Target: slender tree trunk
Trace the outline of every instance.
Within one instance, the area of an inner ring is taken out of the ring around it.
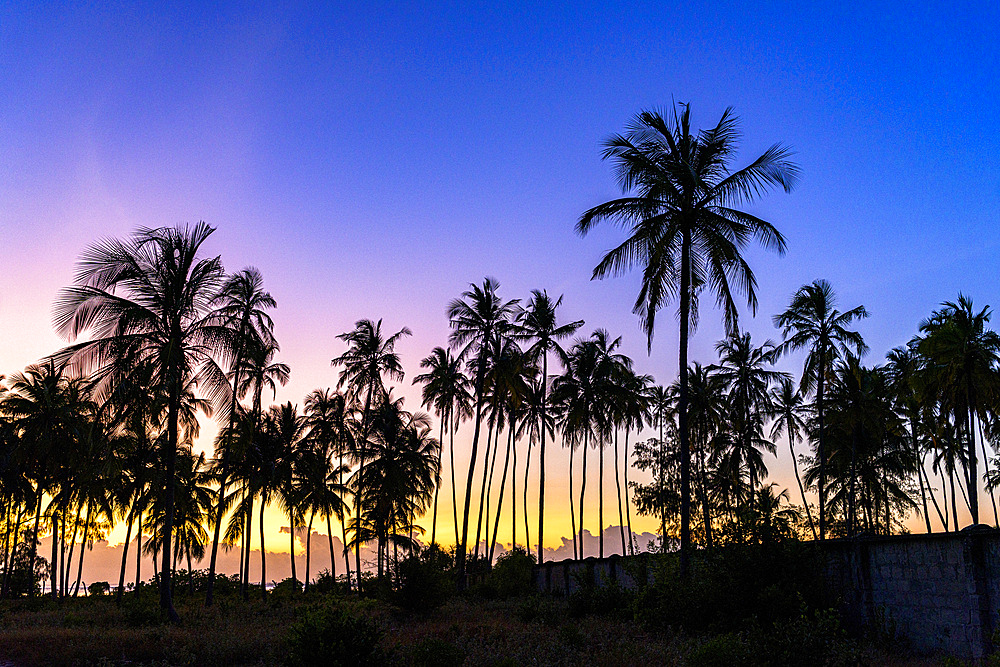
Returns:
[[[631,524],[631,517],[628,484],[628,472],[630,464],[629,459],[629,435],[630,431],[627,427],[625,431],[624,454],[624,464],[623,473],[625,485],[625,505],[628,534],[629,553],[634,555],[635,551],[634,542],[634,535]]]
[[[328,534],[329,547],[331,560],[331,574],[334,584],[336,584],[337,578],[336,570],[335,553],[331,520],[329,514],[327,514],[326,519]]]
[[[493,533],[489,551],[488,561],[492,564],[494,555],[502,512],[505,486],[510,462],[513,437],[513,427],[508,428],[508,444],[501,481]]]
[[[627,544],[625,540],[625,526],[622,500],[621,479],[619,464],[619,443],[618,432],[616,428],[614,435],[614,456],[616,493],[618,508],[620,533],[621,537],[621,555],[627,555]]]
[[[483,398],[482,393],[483,387],[482,368],[485,361],[481,353],[477,373],[475,430],[474,430],[464,504],[463,523],[461,542],[457,554],[458,586],[460,590],[465,590],[467,584],[466,579],[466,559],[469,516],[478,446],[480,434]]]
[[[923,461],[921,461],[919,471],[923,476],[924,481],[926,488],[940,520],[944,531],[948,533],[948,525],[946,513],[947,506],[945,506],[945,514],[942,512],[932,488]],[[941,493],[946,493],[945,492],[943,487]],[[947,496],[945,495],[945,504]]]
[[[53,598],[58,598],[59,588],[58,553],[59,542],[58,529],[58,518],[57,514],[53,513],[52,518],[52,559],[50,583],[51,587],[51,594]]]
[[[691,231],[686,223],[683,230],[682,245],[680,299],[681,320],[680,325],[679,363],[680,387],[678,406],[679,420],[681,468],[681,522],[680,575],[683,580],[688,579],[691,545],[690,517],[691,511],[690,459],[688,424],[688,342],[690,315],[691,257]]]
[[[128,551],[134,519],[134,506],[130,509],[127,521],[127,530],[123,547],[123,551],[120,570],[120,574],[118,587],[116,591],[116,603],[121,603],[123,593]]]
[[[450,463],[451,481],[453,501],[453,516],[455,536],[455,544],[457,549],[460,543],[458,514],[457,491],[455,473],[454,448],[454,438],[455,428],[454,424],[451,420],[451,416],[449,412],[449,421],[448,425],[449,435],[449,445]]]
[[[951,493],[954,528],[956,532],[959,530],[959,526],[957,510],[957,494],[955,488],[954,470],[951,470],[949,477],[949,482]]]
[[[575,500],[573,486],[574,454],[575,450],[574,443],[570,442],[570,449],[569,474],[569,503],[571,519],[571,523],[573,536],[573,547],[574,559],[579,559],[578,550],[578,535],[576,527],[575,511],[574,506]]]
[[[315,510],[313,510],[310,515],[310,519],[307,527],[306,554],[303,593],[307,592],[309,586],[310,578],[311,550],[311,538],[313,522],[315,515]]]
[[[82,513],[83,503],[80,503],[78,506],[69,544],[69,552],[66,566],[61,585],[64,597],[68,594],[70,586],[69,585],[77,535],[80,523],[80,517]],[[86,529],[85,527],[84,540],[86,537]],[[88,503],[88,518],[90,512]]]
[[[12,545],[9,551],[5,553],[4,574],[2,582],[0,585],[0,600],[6,599],[9,591],[9,578],[11,567],[10,567],[13,556],[16,551],[19,541],[20,528],[24,513],[27,509],[26,502],[23,507],[19,506],[15,508],[16,516],[16,521],[13,528],[13,536]]]
[[[295,551],[295,529],[296,529],[294,517],[292,512],[289,513],[290,527],[290,553],[291,575],[293,583],[293,591],[294,589],[294,585],[297,581],[296,574]]]
[[[266,506],[266,497],[262,495],[259,520],[260,545],[261,559],[261,586],[262,598],[266,601],[267,592],[266,585],[266,557],[264,531],[264,510]]]
[[[92,513],[92,508],[88,502],[88,509],[85,520],[83,538],[82,540],[77,574],[73,591],[73,595],[75,598],[78,594],[81,582],[84,557],[91,523]]]
[[[701,497],[703,520],[705,532],[706,546],[710,549],[714,547],[711,517],[711,511],[708,494],[705,455],[706,446],[704,445],[703,438],[699,437],[698,439],[701,444],[699,448],[698,460],[699,468],[698,473],[699,481],[698,485],[701,492]]]
[[[542,354],[543,362],[542,391],[542,418],[539,455],[539,506],[538,529],[538,555],[537,562],[541,565],[544,561],[544,509],[545,487],[545,455],[546,433],[547,401],[547,350]]]
[[[939,471],[941,477],[942,485],[943,504],[944,506],[943,523],[945,532],[951,532],[950,529],[948,517],[948,500],[949,496],[948,489],[949,484],[945,474],[945,470],[942,466]]]
[[[482,535],[481,531],[483,526],[484,510],[487,506],[489,501],[489,494],[487,490],[487,480],[492,481],[493,473],[493,466],[495,466],[496,454],[495,456],[496,446],[491,443],[493,435],[493,426],[487,422],[487,438],[481,489],[478,519],[477,521],[476,542],[474,549],[474,555],[478,558]],[[485,516],[487,525],[489,522],[488,508]],[[497,430],[497,439],[499,439],[499,421],[498,419]],[[492,449],[493,453],[492,464],[490,454]]]
[[[492,483],[494,479],[502,430],[499,418],[498,420],[493,450],[492,462],[490,468],[485,500],[486,508],[485,522],[483,526],[484,556],[489,552],[488,565],[492,566],[492,546],[490,538],[490,526],[492,491]]]
[[[532,546],[530,540],[529,518],[528,509],[528,496],[529,478],[532,443],[529,435],[527,452],[525,458],[525,463],[524,482],[522,488],[522,504],[524,521],[525,535],[525,548],[529,555],[532,553]]]
[[[581,485],[579,507],[580,559],[585,558],[585,542],[584,538],[585,534],[584,511],[585,494],[587,477],[587,457],[589,446],[589,428],[587,433],[585,433],[582,461]]]
[[[968,438],[968,500],[973,524],[979,524],[978,481],[978,473],[975,434],[973,426],[973,419],[975,408],[971,399],[971,390],[967,387],[967,404],[966,419]]]
[[[973,429],[978,430],[981,450],[983,455],[984,473],[986,479],[990,479],[990,466],[986,448],[986,439],[983,433],[981,421],[974,414],[973,419]],[[995,521],[994,526],[1000,528],[1000,514],[998,514],[998,508],[993,488],[987,487],[986,489],[991,501]]]
[[[438,502],[441,483],[441,463],[443,450],[444,436],[444,428],[445,426],[444,417],[442,414],[442,420],[440,426],[440,435],[438,447],[438,469],[435,478],[435,487],[433,503],[433,511],[432,528],[431,545],[436,545],[436,533],[438,510]]]
[[[34,572],[37,558],[38,536],[41,515],[42,493],[42,485],[40,481],[36,484],[36,492],[37,496],[34,526],[32,534],[31,558],[29,564],[29,572]],[[34,597],[34,586],[29,586],[29,597]]]
[[[347,544],[345,518],[346,512],[340,511],[340,520],[342,531],[342,545],[344,552],[347,589],[349,593],[352,590],[350,561]],[[344,467],[343,460],[343,446],[341,446],[339,457],[338,482],[343,489],[343,471]],[[330,522],[328,516],[328,531],[330,536],[332,572],[335,580],[336,580],[335,560],[332,549],[333,539],[332,532],[329,532]],[[360,589],[360,579],[359,581],[359,591]]]
[[[517,547],[516,528],[517,519],[516,504],[516,499],[517,495],[516,491],[517,469],[517,439],[514,434],[515,419],[512,415],[511,420],[512,442],[512,470],[511,475],[512,485],[511,489],[512,501],[511,510],[512,532],[512,548]],[[526,549],[530,554],[530,546]]]
[[[824,414],[823,407],[825,375],[826,371],[825,364],[826,350],[821,346],[820,352],[819,373],[817,380],[817,412],[819,436],[818,441],[819,476],[818,484],[819,518],[819,541],[825,540],[826,522],[826,502],[825,461],[824,436]]]
[[[234,513],[234,521],[239,521],[239,582],[241,594],[244,590],[245,578],[245,557],[247,537],[246,524],[246,513],[245,509],[246,503],[246,485],[242,484],[240,490],[240,502],[238,507]]]
[[[137,597],[141,583],[141,564],[142,542],[142,510],[140,509],[138,513],[136,531],[137,529],[136,540],[136,553],[135,584],[134,591]]]
[[[243,533],[244,537],[245,553],[244,563],[245,571],[245,576],[243,586],[243,596],[245,600],[249,599],[250,591],[250,565],[252,550],[252,529],[253,507],[254,503],[253,498],[253,492],[250,488],[248,492],[246,513],[244,521],[245,524]],[[261,514],[263,514],[263,505],[262,503]],[[263,545],[261,545],[261,550],[263,555]],[[263,522],[260,528],[263,529]]]
[[[913,451],[914,460],[917,466],[917,474],[921,497],[923,513],[926,525],[927,533],[932,533],[931,519],[928,508],[924,482],[923,467],[923,458],[920,453],[917,432],[917,424],[915,419],[910,418],[911,444]]]
[[[855,429],[852,429],[851,452],[850,485],[850,490],[848,520],[848,526],[849,536],[854,537],[855,519],[855,491],[856,469],[856,452],[857,438]]]
[[[604,558],[604,523],[603,519],[604,499],[603,487],[604,471],[604,444],[603,437],[598,441],[599,455],[599,558]]]
[[[179,369],[170,369],[170,393],[168,411],[168,428],[165,458],[165,490],[164,497],[165,515],[163,527],[162,570],[160,593],[160,601],[161,607],[171,622],[176,623],[180,620],[172,601],[171,572],[170,574],[172,535],[175,512],[175,490],[174,486],[178,437],[179,398]]]

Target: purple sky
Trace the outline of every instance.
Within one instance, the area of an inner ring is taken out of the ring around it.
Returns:
[[[588,276],[601,254],[622,237],[610,226],[580,240],[571,230],[582,210],[618,194],[610,168],[600,160],[600,142],[643,109],[690,101],[696,127],[711,126],[730,104],[744,120],[743,164],[778,140],[794,147],[804,176],[793,195],[774,194],[749,207],[786,233],[790,250],[785,258],[751,250],[760,288],[760,315],[742,322],[759,340],[777,335],[769,321],[799,285],[823,277],[832,282],[845,308],[863,303],[873,315],[861,328],[871,347],[870,364],[915,333],[918,320],[962,289],[982,305],[996,305],[1000,198],[1000,12],[995,5],[923,7],[909,3],[818,8],[811,3],[570,4],[550,7],[441,5],[434,11],[393,5],[324,3],[288,11],[244,6],[137,9],[131,6],[5,2],[0,14],[0,373],[16,371],[59,346],[48,315],[56,291],[72,281],[74,262],[84,247],[101,237],[126,235],[135,228],[204,220],[219,228],[208,245],[232,271],[253,263],[279,302],[275,328],[294,379],[277,398],[299,402],[310,389],[336,383],[328,361],[343,350],[334,337],[362,317],[383,318],[388,329],[410,326],[415,335],[401,345],[410,408],[419,402],[409,383],[420,359],[448,336],[444,306],[470,283],[492,274],[507,297],[526,297],[533,287],[565,295],[565,316],[620,334],[639,369],[667,382],[676,374],[676,329],[672,313],[664,313],[650,357],[631,309],[639,276],[591,283]],[[692,359],[710,362],[722,323],[705,301],[701,327],[692,342]],[[795,372],[798,358],[782,365]]]

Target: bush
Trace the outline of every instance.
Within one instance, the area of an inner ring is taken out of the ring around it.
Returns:
[[[297,666],[323,665],[349,667],[374,663],[383,631],[374,621],[345,607],[337,605],[327,605],[306,610],[301,619],[290,627],[287,641],[288,649],[287,664]]]
[[[289,577],[276,584],[269,592],[269,597],[280,599],[287,599],[297,596],[302,593],[303,586],[302,582],[293,579]]]
[[[450,558],[436,547],[431,547],[418,556],[411,555],[399,563],[396,572],[397,587],[392,600],[401,607],[410,611],[435,609],[439,607],[451,596],[455,587],[450,572]]]
[[[515,611],[517,618],[525,623],[536,623],[546,626],[557,626],[561,617],[560,610],[556,603],[550,596],[534,595],[524,600]]]
[[[106,581],[92,582],[87,588],[88,594],[92,596],[98,596],[107,595],[110,591],[110,584]]]
[[[739,666],[748,667],[753,664],[752,651],[742,635],[735,633],[727,633],[714,636],[701,643],[689,653],[687,660],[688,667],[734,667]]]
[[[485,582],[490,589],[497,597],[504,598],[527,595],[537,592],[532,580],[534,557],[522,547],[516,546],[511,550],[498,557],[497,561]]]

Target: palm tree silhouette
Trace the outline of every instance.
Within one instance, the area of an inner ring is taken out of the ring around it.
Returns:
[[[847,329],[851,322],[869,317],[862,305],[842,313],[836,309],[836,297],[830,284],[824,280],[816,280],[812,284],[803,286],[793,295],[789,308],[774,317],[774,324],[781,329],[785,340],[780,346],[781,353],[807,348],[808,352],[800,382],[800,392],[807,396],[815,386],[818,433],[818,472],[817,476],[819,503],[819,539],[825,539],[826,513],[824,418],[824,393],[828,376],[837,360],[850,351],[861,357],[868,349],[859,333]]]
[[[369,437],[371,411],[377,401],[382,401],[385,396],[383,374],[391,380],[402,381],[404,374],[395,346],[402,337],[412,335],[410,329],[404,327],[391,336],[385,337],[381,330],[382,320],[375,322],[366,319],[357,321],[353,330],[336,336],[348,344],[348,350],[331,361],[332,366],[343,366],[338,382],[338,390],[346,385],[348,398],[356,402],[364,395],[359,442],[361,455],[358,460],[359,470],[365,466],[364,443]],[[359,592],[361,583],[361,541],[355,540],[356,568]],[[355,524],[360,528],[362,507],[366,500],[357,494],[356,487],[355,504]]]
[[[179,621],[172,602],[170,575],[174,513],[174,486],[171,482],[175,473],[178,442],[178,424],[182,389],[192,379],[217,407],[223,408],[229,397],[229,384],[212,355],[222,348],[222,337],[208,315],[212,300],[225,278],[220,258],[200,258],[201,247],[214,230],[203,222],[191,227],[141,229],[125,241],[110,239],[91,246],[82,256],[75,286],[63,289],[54,307],[54,320],[57,331],[72,341],[87,333],[90,339],[70,345],[52,356],[57,362],[70,361],[84,372],[93,371],[98,397],[131,372],[153,379],[151,385],[166,396],[166,436],[163,459],[165,515],[162,536],[162,576],[160,584],[160,604],[170,620]]]
[[[544,424],[547,420],[547,400],[549,379],[548,372],[548,357],[550,353],[555,353],[559,361],[565,365],[566,353],[558,342],[571,337],[584,323],[583,319],[559,325],[557,321],[556,311],[562,303],[562,295],[553,301],[544,290],[533,290],[520,326],[520,334],[531,343],[525,354],[531,362],[537,364],[541,361],[541,395],[539,420]],[[545,477],[545,458],[546,428],[540,427],[536,430],[539,438],[539,464],[538,563],[543,564]]]
[[[456,567],[458,571],[458,584],[461,589],[465,587],[466,562],[469,515],[479,443],[490,350],[500,336],[509,332],[513,326],[511,320],[518,311],[518,300],[502,301],[497,294],[498,284],[494,279],[487,277],[484,281],[482,287],[472,284],[462,297],[451,302],[447,312],[452,330],[449,340],[452,349],[460,350],[458,357],[464,360],[474,373],[475,381],[475,424],[472,442],[464,505],[461,536],[456,555]]]
[[[593,271],[593,279],[619,274],[636,265],[643,269],[642,285],[634,305],[651,347],[657,311],[676,293],[680,299],[680,319],[678,424],[681,442],[681,572],[686,578],[690,551],[690,464],[687,413],[688,330],[697,323],[698,297],[707,286],[714,294],[718,305],[724,309],[727,330],[736,330],[737,312],[733,288],[745,294],[752,312],[757,306],[755,276],[740,251],[753,239],[781,254],[785,248],[784,237],[769,223],[737,208],[777,185],[790,192],[799,170],[789,159],[790,151],[776,143],[746,167],[732,172],[729,167],[740,137],[737,117],[727,108],[716,127],[692,134],[689,105],[679,104],[668,122],[659,111],[642,111],[628,127],[625,135],[615,135],[605,142],[604,159],[612,161],[625,196],[594,207],[583,213],[575,229],[583,236],[604,219],[617,222],[629,229],[629,237],[600,261]]]

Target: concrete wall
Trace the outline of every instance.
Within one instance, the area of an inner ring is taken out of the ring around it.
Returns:
[[[974,529],[957,533],[901,536],[828,541],[822,546],[826,554],[824,580],[820,583],[830,604],[840,609],[845,623],[857,631],[866,625],[893,629],[919,651],[940,651],[966,659],[979,659],[991,652],[993,633],[1000,620],[1000,532],[990,529]],[[535,584],[540,591],[563,595],[571,594],[579,585],[578,581],[615,582],[632,589],[642,580],[652,581],[652,562],[646,554],[632,557],[591,558],[579,561],[548,562],[534,569]]]
[[[872,624],[893,627],[919,651],[942,651],[959,657],[978,659],[992,651],[992,637],[1000,611],[1000,533],[992,529],[974,530],[958,533],[902,536],[851,541],[830,541],[825,544],[826,560],[825,585],[831,603],[839,606],[846,622],[853,625]]]

